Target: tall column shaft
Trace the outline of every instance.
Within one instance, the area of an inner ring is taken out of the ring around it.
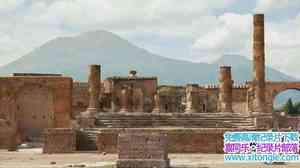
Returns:
[[[222,112],[233,112],[232,105],[232,89],[233,81],[231,75],[231,67],[229,66],[222,66],[220,67],[219,78],[219,111]]]
[[[101,66],[99,65],[90,65],[90,71],[88,83],[89,87],[89,97],[90,95],[89,104],[87,111],[96,113],[97,112],[100,110],[99,103],[99,97],[101,86],[100,87],[101,81]]]
[[[264,28],[264,15],[262,14],[257,14],[255,15],[254,16],[253,23],[254,27],[253,36],[253,82],[255,99],[254,100],[254,111],[259,112],[265,112],[264,108],[265,106],[265,49]]]

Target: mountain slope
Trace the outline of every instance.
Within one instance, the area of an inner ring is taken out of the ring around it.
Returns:
[[[127,75],[129,70],[134,69],[138,71],[140,75],[147,76],[158,76],[160,84],[174,84],[199,83],[212,83],[217,82],[218,72],[218,67],[220,64],[233,65],[233,76],[234,80],[239,81],[251,80],[251,62],[244,57],[233,55],[226,55],[212,64],[200,63],[194,63],[186,61],[176,60],[163,57],[153,54],[132,44],[109,32],[103,31],[95,31],[82,34],[78,36],[57,38],[48,42],[40,47],[35,49],[30,53],[7,65],[0,67],[0,75],[6,75],[16,72],[57,73],[62,73],[72,77],[77,80],[81,80],[86,81],[88,74],[88,64],[102,64],[102,73],[104,77],[116,75]],[[267,75],[269,79],[276,80],[293,80],[295,79],[271,68],[267,68]]]

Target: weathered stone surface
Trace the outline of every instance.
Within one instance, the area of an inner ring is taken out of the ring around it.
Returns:
[[[120,112],[127,112],[131,111],[130,108],[130,102],[131,94],[130,96],[131,89],[128,87],[126,86],[122,89],[121,94],[121,98],[120,103],[121,109],[120,107]]]
[[[155,167],[160,168],[165,168],[169,167],[168,151],[167,146],[168,140],[166,134],[154,132],[143,133],[141,132],[129,131],[131,132],[121,133],[118,136],[118,153],[117,168],[131,168],[135,167],[144,168],[151,168]]]
[[[57,129],[46,129],[44,133],[44,140],[43,153],[51,154],[52,153],[71,153],[76,151],[76,134],[75,130],[71,129],[59,128],[55,128]]]
[[[23,141],[33,138],[31,137],[39,136],[44,128],[63,127],[70,127],[72,104],[72,78],[57,76],[18,76],[14,77],[0,77],[0,118],[4,118],[12,123],[17,124]]]
[[[104,94],[108,95],[107,99],[110,99],[110,103],[107,103],[105,108],[112,112],[120,112],[122,107],[121,107],[123,96],[122,94],[124,87],[128,88],[128,92],[125,94],[128,94],[128,112],[139,112],[143,108],[143,112],[152,112],[154,102],[153,97],[157,90],[157,77],[141,77],[137,75],[135,70],[134,76],[131,72],[128,76],[123,76],[125,77],[120,76],[110,77],[103,81],[103,86],[104,86],[103,90]]]
[[[98,152],[100,153],[104,152],[113,153],[118,153],[117,142],[119,132],[120,133],[126,133],[130,131],[137,133],[138,132],[142,134],[145,133],[158,133],[167,134],[168,140],[168,152],[171,153],[223,153],[223,134],[227,131],[253,131],[259,129],[243,129],[209,128],[173,128],[167,129],[169,128],[154,129],[156,128],[150,129],[143,128],[135,129],[125,129],[112,128],[108,129],[101,129],[101,133],[98,134],[97,146],[101,146],[101,148],[98,147]]]
[[[202,107],[200,102],[199,85],[195,84],[188,84],[186,87],[186,105],[185,112],[188,113],[193,113],[202,111],[201,109]]]
[[[229,66],[222,66],[220,67],[219,78],[219,101],[219,111],[222,112],[233,112],[232,103],[232,89],[233,83],[231,75],[231,67]]]
[[[265,106],[265,49],[264,28],[264,15],[262,14],[255,14],[253,20],[254,29],[253,36],[253,77],[254,97],[254,107],[253,111],[258,112],[266,112],[264,108]]]
[[[17,150],[17,146],[20,140],[19,137],[15,123],[11,123],[10,121],[3,119],[0,118],[0,149],[8,149],[9,151],[13,151]]]
[[[154,107],[152,111],[152,113],[160,113],[161,112],[160,108],[161,108],[160,102],[160,98],[158,93],[154,95]]]
[[[100,108],[99,100],[99,96],[101,87],[100,88],[101,83],[101,79],[100,77],[101,73],[101,69],[100,65],[90,65],[89,83],[89,97],[90,97],[89,101],[89,105],[87,109],[87,113],[88,112],[92,115],[98,112],[99,112]]]

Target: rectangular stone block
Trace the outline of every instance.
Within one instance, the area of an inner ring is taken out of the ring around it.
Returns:
[[[161,168],[165,168],[169,167],[168,150],[167,135],[162,133],[148,132],[150,133],[132,132],[127,133],[120,133],[118,137],[118,153],[117,168],[154,168],[152,167]]]
[[[62,128],[56,128],[54,129],[46,129],[44,133],[44,140],[43,153],[51,154],[54,153],[71,153],[75,151],[76,151],[76,132],[74,129]]]

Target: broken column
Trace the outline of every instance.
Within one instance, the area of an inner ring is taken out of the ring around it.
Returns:
[[[200,112],[201,111],[200,108],[200,99],[199,90],[198,92],[199,86],[196,84],[188,84],[186,87],[186,105],[185,112],[190,113]]]
[[[117,168],[168,168],[169,166],[168,150],[167,135],[162,133],[148,132],[150,133],[140,132],[130,132],[124,133],[119,134],[118,139],[118,153]]]
[[[220,67],[219,78],[219,111],[222,112],[231,112],[233,111],[232,106],[232,89],[233,81],[231,75],[231,67],[229,66],[222,66]]]
[[[90,65],[90,71],[88,85],[89,83],[89,97],[90,97],[89,101],[89,105],[87,109],[87,110],[90,114],[94,114],[100,111],[99,97],[101,86],[100,88],[101,80],[100,76],[101,74],[101,69],[100,65]]]
[[[255,14],[253,22],[254,26],[253,39],[253,76],[254,98],[254,109],[252,109],[256,112],[265,112],[264,108],[265,106],[265,55],[264,28],[264,15],[262,14]]]

